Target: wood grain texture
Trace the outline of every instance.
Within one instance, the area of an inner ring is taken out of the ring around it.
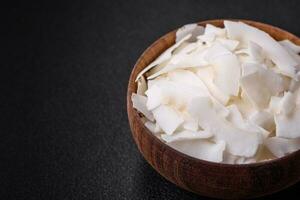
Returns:
[[[165,178],[182,188],[204,196],[219,198],[235,199],[238,198],[251,198],[266,195],[276,192],[296,183],[300,180],[300,151],[295,152],[279,159],[257,163],[241,165],[235,165],[214,163],[190,157],[173,149],[165,144],[157,138],[144,126],[139,114],[132,106],[131,97],[132,93],[136,91],[137,85],[134,81],[138,73],[175,42],[175,30],[160,38],[149,47],[145,51],[140,57],[133,68],[129,81],[127,95],[127,111],[132,134],[140,152],[152,167]],[[300,46],[300,39],[294,35],[276,27],[269,25],[257,22],[245,20],[239,20],[256,27],[268,33],[277,40],[289,39]],[[223,20],[211,20],[198,23],[202,25],[209,23],[223,28]]]

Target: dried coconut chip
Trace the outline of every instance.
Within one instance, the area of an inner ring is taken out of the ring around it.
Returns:
[[[226,105],[229,100],[229,96],[225,94],[217,87],[213,81],[214,75],[213,68],[211,67],[204,67],[206,68],[197,69],[196,73],[197,75],[203,82],[212,96],[220,102],[221,104]]]
[[[173,134],[173,133],[182,123],[184,121],[180,114],[174,109],[172,107],[164,105],[160,105],[160,106],[156,108],[152,111],[157,124],[158,124],[165,133],[169,135]]]
[[[296,107],[298,108],[295,108],[292,115],[288,116],[282,113],[280,114],[276,114],[275,116],[276,132],[276,136],[284,138],[292,138],[290,139],[299,138],[300,136],[300,112],[300,107]]]
[[[230,51],[234,51],[238,46],[239,45],[239,41],[235,40],[226,39],[222,38],[217,38],[216,41]]]
[[[241,77],[240,83],[243,90],[250,101],[256,108],[260,110],[267,107],[269,103],[271,96],[276,95],[284,90],[284,82],[283,78],[279,75],[275,73],[270,70],[263,68],[260,64],[248,63],[243,63],[243,73],[247,75]],[[253,72],[249,72],[251,68]]]
[[[201,139],[205,139],[209,138],[213,136],[212,134],[206,131],[193,131],[183,130],[185,131],[178,132],[171,135],[166,134],[162,134],[161,137],[164,141],[168,143],[177,141],[190,140]]]
[[[154,121],[153,114],[148,110],[146,105],[147,99],[147,97],[133,93],[131,97],[132,102],[133,104],[133,108],[135,108],[140,112],[148,119],[151,121]]]
[[[296,139],[288,139],[276,137],[273,137],[266,139],[265,144],[270,151],[278,158],[282,157],[288,154],[289,153],[296,151],[300,149],[300,138]]]
[[[198,118],[199,124],[203,129],[208,131],[212,133],[217,141],[224,141],[228,146],[228,150],[231,154],[241,156],[249,157],[253,156],[256,152],[260,142],[260,137],[257,133],[253,133],[239,129],[231,125],[224,120],[216,113],[212,107],[212,103],[210,99],[206,97],[201,97],[193,99],[188,106],[188,110],[193,117]]]
[[[257,126],[261,127],[266,130],[270,132],[274,131],[275,129],[275,125],[274,118],[273,114],[270,113],[265,111],[256,111],[256,112],[252,114],[249,118],[249,119],[252,123],[257,125]]]
[[[295,77],[295,68],[298,64],[279,43],[275,40],[268,34],[256,28],[240,22],[224,21],[224,25],[228,35],[229,39],[234,39],[246,44],[250,41],[254,42],[260,45],[266,54],[277,66],[280,70],[281,73],[290,77],[293,78]]]
[[[154,123],[150,121],[146,121],[145,124],[145,125],[151,132],[156,134],[161,132],[162,131],[158,124],[156,123]]]
[[[218,143],[213,143],[206,140],[190,140],[186,141],[181,141],[173,142],[169,143],[170,146],[175,149],[183,153],[196,158],[208,161],[215,162],[222,162],[223,158],[223,152],[225,149],[226,144],[222,141],[216,142]]]
[[[185,36],[181,39],[181,40],[177,42],[172,46],[169,48],[164,52],[155,60],[140,72],[137,76],[136,81],[146,72],[155,66],[171,58],[172,52],[173,51],[178,47],[184,42],[190,38],[193,35],[189,34]]]
[[[289,40],[283,40],[279,42],[283,47],[290,49],[294,52],[298,54],[299,52],[300,54],[300,46],[293,43]]]
[[[220,90],[221,91],[228,96],[237,96],[239,92],[240,67],[239,62],[234,54],[230,54],[228,55],[224,55],[217,58],[212,62],[213,67],[215,74],[214,82],[216,85]]]
[[[195,41],[197,36],[203,34],[204,32],[204,27],[200,26],[195,23],[191,24],[189,24],[185,25],[177,30],[176,33],[176,42],[180,41],[180,40],[186,36],[186,35],[191,34],[191,39],[190,37],[189,41]]]
[[[185,53],[179,54],[173,55],[173,56],[164,67],[158,70],[154,73],[150,75],[147,79],[153,79],[159,76],[160,75],[164,74],[177,69],[183,69],[197,67],[204,67],[208,65],[208,63],[202,58],[204,54],[201,52],[195,51],[189,54],[183,54]]]

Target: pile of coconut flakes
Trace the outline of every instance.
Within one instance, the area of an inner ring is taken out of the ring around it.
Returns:
[[[173,148],[190,156],[208,161],[235,164],[243,164],[278,158],[300,149],[300,80],[300,55],[299,57],[300,47],[287,40],[277,42],[268,34],[256,28],[240,22],[224,21],[224,28],[220,28],[207,24],[205,28],[196,24],[185,25],[176,32],[176,43],[165,51],[154,61],[139,73],[136,80],[138,84],[137,93],[132,94],[133,107],[143,114],[143,120],[147,128],[160,139]]]

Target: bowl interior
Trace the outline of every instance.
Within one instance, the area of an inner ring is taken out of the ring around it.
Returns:
[[[300,150],[289,154],[283,157],[265,161],[255,163],[243,164],[232,164],[216,163],[208,161],[195,158],[182,153],[172,148],[163,142],[151,133],[144,125],[141,119],[140,115],[132,106],[131,97],[132,93],[135,93],[137,89],[137,84],[135,81],[138,73],[148,65],[155,59],[163,52],[168,48],[175,43],[175,37],[176,30],[173,30],[160,38],[156,41],[149,47],[145,50],[136,63],[131,73],[128,85],[127,98],[127,109],[128,113],[129,121],[133,118],[137,118],[139,122],[140,126],[142,126],[144,130],[141,132],[137,132],[134,130],[131,130],[139,149],[141,150],[142,146],[140,146],[137,138],[141,137],[141,134],[146,134],[154,140],[162,145],[164,145],[169,151],[173,151],[178,154],[182,156],[195,161],[216,166],[231,167],[253,167],[262,165],[270,163],[279,162],[282,160],[288,159],[295,156],[300,156]],[[287,39],[293,42],[298,45],[300,45],[300,39],[296,36],[288,32],[281,29],[264,23],[247,20],[236,20],[229,19],[235,21],[241,21],[264,31],[271,35],[275,39],[279,41],[282,40]],[[200,25],[204,26],[207,24],[212,24],[219,27],[224,27],[224,19],[218,19],[214,20],[209,20],[197,23]]]

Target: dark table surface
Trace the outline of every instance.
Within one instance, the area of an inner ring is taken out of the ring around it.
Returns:
[[[257,20],[280,27],[300,36],[299,16],[300,4],[296,1],[218,1],[212,0],[160,1],[102,1],[98,1],[66,1],[42,3],[32,3],[25,1],[21,4],[16,3],[7,7],[0,6],[4,9],[1,26],[1,75],[0,116],[1,120],[0,139],[0,199],[101,199],[105,200],[120,199],[136,200],[147,199],[204,199],[204,198],[179,189],[156,173],[146,162],[138,151],[131,136],[127,119],[126,106],[126,89],[130,72],[136,60],[146,47],[165,33],[187,23],[216,18],[236,18]],[[274,199],[299,194],[300,183],[292,187],[269,197]]]

